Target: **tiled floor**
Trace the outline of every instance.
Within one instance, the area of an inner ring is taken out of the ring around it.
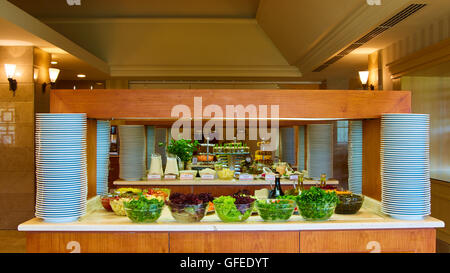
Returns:
[[[24,232],[20,232],[16,230],[0,230],[0,253],[25,253],[26,251],[26,239],[25,234]]]

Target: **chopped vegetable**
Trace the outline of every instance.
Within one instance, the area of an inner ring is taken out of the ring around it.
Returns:
[[[294,201],[287,198],[273,199],[258,200],[256,204],[259,214],[264,221],[285,221],[289,219],[292,215],[296,206]]]
[[[164,201],[160,199],[156,198],[152,198],[148,199],[142,193],[137,200],[132,200],[124,203],[125,208],[127,216],[134,222],[139,223],[148,223],[155,222],[160,216],[164,205]]]
[[[251,215],[253,208],[255,199],[248,196],[244,196],[236,196],[237,198],[230,196],[222,196],[217,198],[213,201],[216,212],[221,220],[225,222],[238,222],[245,221]]]
[[[205,216],[207,207],[210,201],[214,200],[210,193],[190,194],[174,193],[170,195],[168,203],[171,213],[175,220],[179,222],[197,222],[201,220]]]
[[[335,191],[326,191],[322,189],[315,187],[311,187],[310,189],[302,191],[301,195],[296,198],[297,205],[300,213],[303,218],[307,220],[311,220],[315,221],[322,220],[326,220],[330,218],[333,213],[337,203],[338,203],[338,198]]]

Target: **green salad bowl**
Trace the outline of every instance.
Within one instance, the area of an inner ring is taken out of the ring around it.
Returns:
[[[246,204],[232,204],[221,202],[214,202],[215,211],[219,218],[224,222],[242,222],[247,220],[251,216],[254,206],[255,202],[250,203]]]
[[[164,206],[153,205],[145,209],[141,209],[131,208],[125,203],[125,211],[127,216],[132,222],[137,223],[153,223],[157,221],[160,217]]]
[[[256,207],[260,216],[264,221],[271,222],[279,222],[286,221],[292,216],[295,209],[296,205],[295,201],[287,199],[264,199],[256,201]]]
[[[324,221],[329,219],[333,214],[336,207],[336,202],[325,203],[319,202],[321,203],[309,202],[301,202],[297,201],[297,208],[298,206],[299,213],[305,220],[310,221]]]

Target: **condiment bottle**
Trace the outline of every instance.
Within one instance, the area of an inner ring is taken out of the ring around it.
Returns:
[[[275,176],[275,186],[273,190],[272,190],[270,195],[269,198],[274,199],[279,196],[283,196],[284,194],[281,187],[281,184],[280,180],[281,176],[278,172]]]
[[[322,173],[320,177],[320,186],[321,188],[326,186],[326,174],[324,173]]]
[[[298,176],[298,187],[297,187],[299,191],[303,191],[304,189],[304,183],[303,185],[304,179],[304,174],[302,173],[301,172]]]

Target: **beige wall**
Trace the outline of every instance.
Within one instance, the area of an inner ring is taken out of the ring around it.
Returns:
[[[50,103],[50,86],[47,87],[44,93],[42,90],[42,85],[44,82],[48,83],[50,82],[48,68],[49,70],[51,59],[51,54],[48,53],[38,48],[34,48],[34,55],[33,66],[37,73],[37,78],[34,80],[35,84],[35,113],[44,113],[49,112],[50,108],[49,101]]]
[[[41,82],[48,82],[48,70],[50,63],[50,55],[39,49],[32,47],[0,47],[0,229],[16,229],[18,224],[34,217],[35,183],[34,140],[34,124],[35,112],[49,112],[49,89],[43,94],[41,87]],[[4,63],[17,64],[16,77],[18,86],[14,97],[9,87],[4,71]],[[34,67],[39,70],[35,85],[34,74]]]
[[[450,130],[450,113],[448,110],[450,106],[450,77],[417,77],[407,76],[401,78],[401,88],[404,90],[412,90],[412,111],[415,113],[426,113],[430,114],[431,124],[430,147],[431,189],[431,202],[432,216],[445,221],[446,225],[445,229],[439,229],[437,233],[437,238],[442,241],[439,245],[446,249],[450,246],[450,220],[449,216],[450,200]]]
[[[402,77],[401,82],[403,90],[412,90],[412,111],[415,113],[425,113],[430,114],[431,127],[430,144],[431,142],[430,153],[431,178],[450,182],[450,113],[448,109],[450,108],[450,77]]]
[[[16,228],[18,223],[25,221],[34,216],[34,201],[35,197],[34,172],[34,97],[33,68],[33,47],[0,47],[0,132],[3,132],[0,136],[0,229],[12,228]],[[16,75],[18,86],[15,96],[9,90],[9,86],[4,71],[4,63],[11,63],[17,65],[17,72],[22,75]]]

